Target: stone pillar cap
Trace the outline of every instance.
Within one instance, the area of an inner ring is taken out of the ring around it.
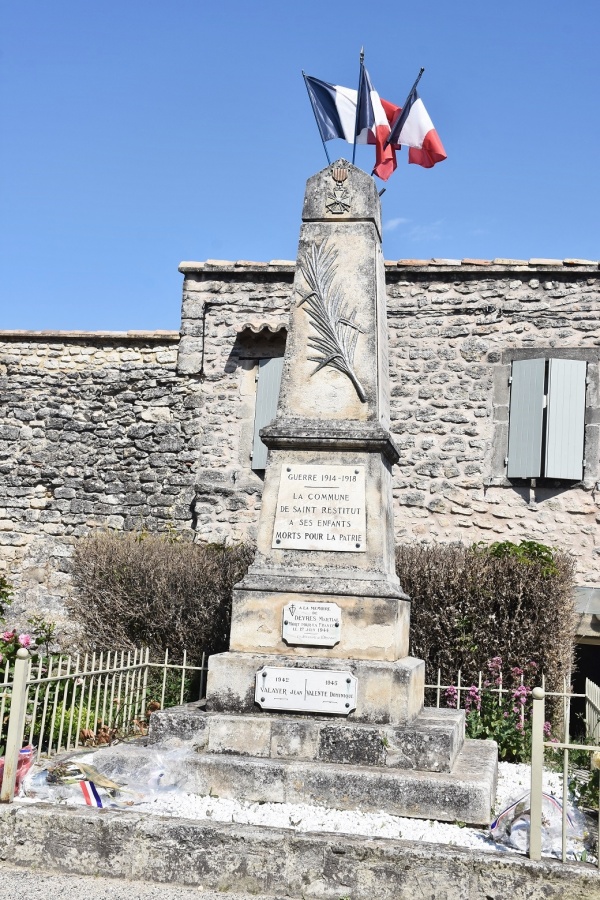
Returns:
[[[376,184],[372,176],[341,158],[308,179],[306,190],[302,217],[303,221],[326,221],[330,222],[373,221],[381,240],[381,207]]]

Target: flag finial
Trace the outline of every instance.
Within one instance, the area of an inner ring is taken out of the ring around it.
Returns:
[[[364,48],[365,47],[361,46],[360,55],[360,60],[361,66],[364,62]]]

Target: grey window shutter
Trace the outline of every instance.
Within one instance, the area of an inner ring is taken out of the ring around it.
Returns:
[[[539,477],[541,472],[543,415],[544,397],[545,359],[530,359],[526,360],[513,361],[510,400],[508,457],[507,477],[512,478],[528,478]]]
[[[586,378],[587,362],[580,360],[550,359],[549,364],[545,475],[550,478],[580,480],[583,476]]]
[[[259,366],[256,401],[251,469],[256,470],[262,470],[266,468],[267,454],[267,448],[260,438],[260,429],[269,424],[275,417],[276,413],[283,366],[283,357],[273,357],[259,360]]]

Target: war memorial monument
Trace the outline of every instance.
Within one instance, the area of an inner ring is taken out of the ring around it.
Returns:
[[[410,603],[395,574],[391,472],[399,454],[390,435],[386,303],[380,203],[373,178],[341,159],[309,179],[304,200],[291,318],[276,419],[260,433],[269,450],[254,564],[234,592],[229,652],[213,655],[209,661],[206,709],[156,713],[151,730],[156,739],[174,730],[195,738],[200,752],[196,774],[196,792],[251,801],[305,803],[487,824],[495,793],[497,750],[493,742],[464,740],[464,711],[424,709],[424,662],[409,656]]]

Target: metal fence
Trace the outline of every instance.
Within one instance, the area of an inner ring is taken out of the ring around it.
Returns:
[[[36,746],[36,759],[89,744],[108,743],[117,735],[141,734],[147,725],[149,700],[154,700],[158,709],[183,703],[194,681],[194,696],[199,699],[205,695],[208,657],[203,652],[200,665],[190,665],[184,650],[182,663],[171,663],[168,649],[161,661],[151,660],[148,647],[133,650],[71,655],[61,654],[34,658],[24,649],[19,650],[15,662],[6,664],[0,675],[0,747],[5,746],[5,760],[0,801],[9,802],[13,798],[18,754],[23,742]]]
[[[426,704],[438,708],[449,706],[447,691],[452,691],[455,698],[455,708],[461,709],[465,707],[463,700],[473,686],[477,687],[480,696],[484,688],[484,682],[490,675],[479,672],[476,681],[470,680],[463,682],[461,670],[459,670],[454,684],[447,685],[441,683],[441,672],[438,668],[437,681],[433,684],[425,684],[426,696]],[[541,675],[541,686],[545,692],[545,696],[562,697],[567,693],[570,699],[585,699],[585,719],[586,737],[591,740],[600,741],[600,687],[590,680],[585,680],[585,694],[567,692],[568,679],[564,679],[563,692],[546,692],[545,676]],[[485,691],[498,696],[498,705],[502,706],[506,695],[512,695],[514,689],[503,687],[502,672],[498,673],[498,684],[485,687]],[[525,707],[520,708],[521,725],[525,725]],[[524,685],[523,676],[520,676],[520,684]],[[427,702],[433,695],[433,702]]]
[[[569,732],[570,704],[572,698],[579,695],[568,693],[566,686],[563,692],[547,692],[541,687],[535,687],[532,692],[532,738],[531,761],[530,826],[529,857],[534,860],[541,860],[542,838],[542,810],[543,790],[542,785],[545,751],[549,749],[563,754],[562,792],[562,836],[561,851],[562,861],[566,863],[567,857],[569,779],[569,756],[572,751],[584,751],[588,753],[600,752],[600,747],[592,744],[580,744],[571,742]],[[547,696],[563,697],[563,742],[545,740],[544,730],[545,714],[545,700]],[[598,710],[595,700],[590,700],[589,720],[586,701],[586,724],[592,725],[592,713],[597,716]],[[586,700],[589,685],[594,689],[593,694],[596,699],[600,693],[600,689],[592,682],[586,681]],[[600,848],[596,848],[597,865],[600,869]],[[598,824],[600,829],[600,803],[599,801]]]

